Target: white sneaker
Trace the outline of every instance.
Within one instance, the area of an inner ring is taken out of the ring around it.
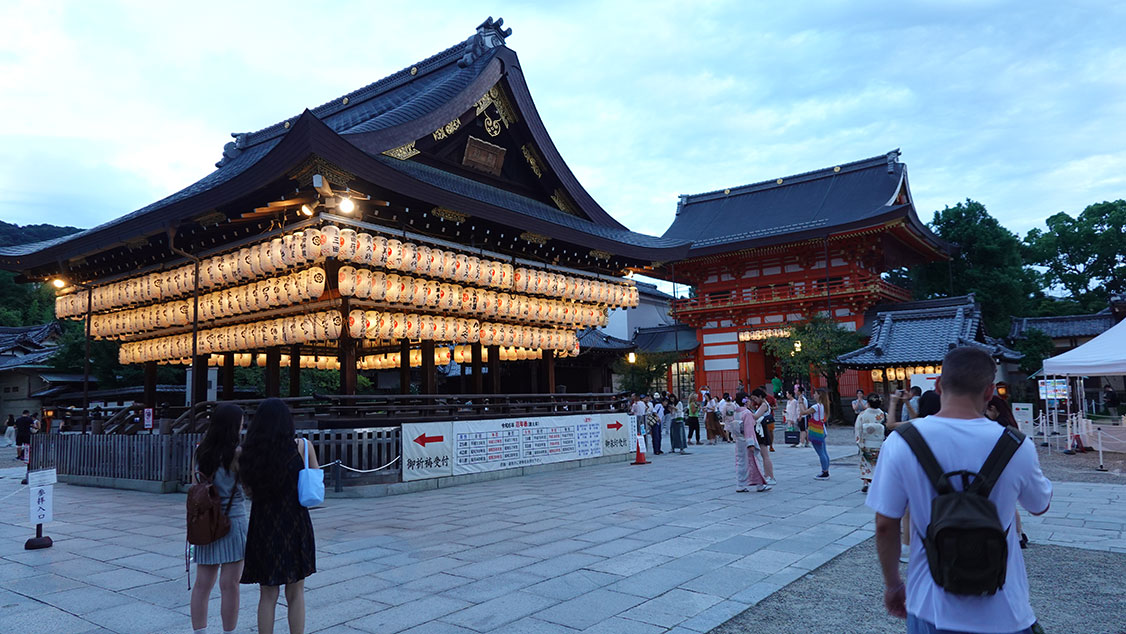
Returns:
[[[902,550],[899,559],[900,563],[909,563],[909,550]]]
[[[777,483],[776,479],[773,477],[767,477],[765,482],[769,485],[776,485]]]
[[[759,485],[757,489],[757,492],[765,492],[771,490],[773,487],[767,484],[762,484],[764,485]]]
[[[745,488],[740,488],[735,491],[741,493],[745,492],[749,492],[749,489]]]

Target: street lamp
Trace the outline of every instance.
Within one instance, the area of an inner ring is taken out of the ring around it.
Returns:
[[[636,361],[636,353],[631,351],[627,354],[627,359],[630,364],[634,364]]]

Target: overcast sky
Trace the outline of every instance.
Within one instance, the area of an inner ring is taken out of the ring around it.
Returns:
[[[0,202],[0,219],[21,224],[44,222],[88,227],[121,215],[184,187],[210,172],[231,132],[259,129],[388,75],[468,37],[490,13],[515,30],[507,44],[518,53],[541,116],[560,151],[586,188],[614,217],[635,231],[660,235],[672,221],[677,195],[730,187],[865,158],[901,147],[921,217],[968,197],[983,202],[1004,224],[1021,235],[1057,211],[1077,212],[1092,202],[1126,197],[1126,8],[1109,2],[741,2],[321,2],[0,2]]]

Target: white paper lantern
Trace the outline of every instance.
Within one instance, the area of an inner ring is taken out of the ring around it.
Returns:
[[[371,293],[371,288],[372,276],[371,271],[361,268],[356,270],[355,277],[355,296],[362,298],[369,298]]]
[[[354,260],[359,264],[366,265],[371,265],[373,256],[373,238],[372,234],[360,232],[357,237],[357,248]]]
[[[269,264],[265,268],[269,273],[280,272],[286,269],[286,263],[284,253],[283,243],[281,238],[274,238],[269,242],[268,260]]]
[[[384,301],[387,289],[387,274],[381,271],[372,271],[370,275],[370,281],[369,298],[376,301]]]
[[[481,259],[475,256],[467,256],[465,263],[465,276],[463,281],[468,284],[477,284],[480,277],[481,265]]]
[[[335,340],[339,338],[343,327],[343,318],[340,312],[333,311],[333,312],[326,313],[326,335],[329,340]]]
[[[381,313],[377,311],[373,311],[369,310],[364,313],[364,318],[363,323],[364,327],[363,338],[368,339],[375,339],[379,338],[379,332]]]
[[[342,266],[338,272],[338,289],[341,295],[346,296],[351,296],[355,294],[356,269],[351,266]]]
[[[393,313],[391,316],[391,339],[399,340],[403,338],[406,331],[407,321],[407,316],[403,313]]]
[[[419,338],[426,340],[436,340],[436,332],[435,317],[428,315],[420,315],[416,317],[419,324]]]
[[[388,251],[387,239],[383,236],[377,235],[372,235],[372,247],[370,260],[370,264],[374,267],[383,267],[387,265]]]
[[[324,292],[326,280],[326,274],[324,270],[319,267],[314,267],[309,269],[308,288],[307,295],[312,299],[319,299]]]
[[[383,340],[392,339],[394,336],[395,314],[386,312],[380,312],[378,316],[377,331],[377,338]]]
[[[322,240],[321,251],[323,256],[327,258],[335,258],[339,256],[340,252],[340,228],[335,225],[326,225],[321,228]]]
[[[339,247],[338,258],[342,261],[353,261],[356,256],[358,245],[358,236],[355,230],[348,228],[344,228],[339,231]]]
[[[421,275],[430,275],[432,259],[432,249],[424,245],[416,245],[415,250],[414,259],[415,263],[414,268],[415,273]]]
[[[353,310],[349,312],[348,323],[348,331],[351,338],[356,339],[363,338],[364,332],[364,311],[360,310]]]
[[[392,273],[386,275],[386,284],[384,292],[384,300],[389,303],[398,303],[403,290],[404,285],[400,279],[400,276]]]
[[[387,240],[385,252],[386,256],[385,266],[389,269],[394,270],[398,270],[402,269],[403,259],[403,242],[393,238]]]
[[[281,237],[282,243],[282,255],[283,267],[287,269],[293,267],[297,266],[303,263],[303,259],[301,255],[301,248],[297,246],[295,239],[293,234],[286,234]]]
[[[410,273],[414,273],[416,269],[417,261],[416,255],[417,251],[417,245],[404,241],[402,243],[401,269],[406,272]]]

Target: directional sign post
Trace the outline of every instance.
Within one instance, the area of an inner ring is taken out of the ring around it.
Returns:
[[[51,538],[43,535],[43,524],[53,522],[53,486],[57,480],[56,470],[52,468],[27,473],[30,493],[29,506],[29,522],[36,525],[36,537],[28,539],[25,543],[25,549],[30,550],[48,548],[52,546],[53,542]]]

